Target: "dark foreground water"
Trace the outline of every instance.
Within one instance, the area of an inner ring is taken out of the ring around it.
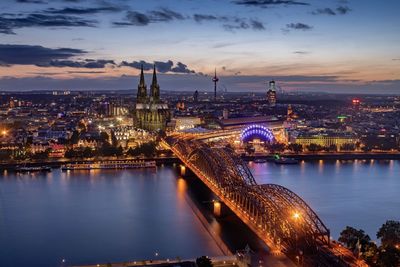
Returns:
[[[170,165],[153,170],[97,171],[85,172],[63,172],[56,170],[47,174],[0,174],[0,266],[61,266],[62,259],[66,259],[66,264],[78,264],[121,261],[156,258],[190,258],[202,255],[221,255],[222,253],[196,216],[188,202],[188,190],[186,181],[178,178],[176,170]],[[330,161],[320,162],[308,162],[292,166],[282,166],[272,163],[258,164],[250,163],[250,167],[259,183],[275,183],[283,185],[294,191],[309,203],[331,230],[335,239],[346,224],[364,229],[374,240],[377,229],[387,219],[400,219],[400,164],[396,161],[354,161],[350,162]],[[238,229],[227,229],[224,235],[234,236]],[[218,227],[224,227],[223,223]]]

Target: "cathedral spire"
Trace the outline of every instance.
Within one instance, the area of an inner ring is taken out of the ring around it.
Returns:
[[[157,83],[156,68],[155,64],[154,63],[153,72],[152,85],[159,85]]]
[[[146,102],[147,92],[147,90],[145,82],[143,69],[143,65],[141,65],[141,70],[140,79],[137,92],[137,101],[138,103],[142,103]]]
[[[150,89],[150,96],[152,101],[155,102],[159,102],[160,98],[160,88],[157,81],[156,70],[156,65],[154,65],[153,70],[153,76],[152,83]]]
[[[145,83],[143,68],[143,64],[142,63],[141,68],[140,81],[139,86],[143,86],[144,87],[146,86]]]

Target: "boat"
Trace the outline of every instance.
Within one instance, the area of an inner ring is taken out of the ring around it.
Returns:
[[[34,166],[30,167],[22,166],[20,167],[16,167],[15,170],[17,172],[23,172],[21,173],[28,172],[51,172],[51,167],[47,166]]]
[[[294,158],[280,157],[279,158],[275,158],[274,162],[277,164],[298,164],[299,162],[298,160]]]
[[[254,160],[254,163],[266,163],[266,160],[264,159],[258,158]]]
[[[154,161],[138,161],[123,160],[119,161],[107,161],[103,162],[83,163],[74,163],[62,165],[61,168],[62,171],[75,170],[83,170],[106,169],[127,169],[150,168],[155,168],[156,166],[156,162]]]

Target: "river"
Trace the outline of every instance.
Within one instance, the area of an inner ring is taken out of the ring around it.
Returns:
[[[222,256],[222,252],[196,215],[190,202],[189,184],[178,176],[175,166],[158,166],[156,170],[140,170],[63,172],[57,169],[45,174],[18,174],[3,172],[0,176],[0,266],[62,266],[62,260],[66,259],[64,265],[77,264],[88,264],[157,258],[191,258],[203,255]],[[375,234],[380,225],[388,219],[400,220],[400,163],[396,161],[318,161],[314,162],[303,162],[298,165],[276,165],[272,163],[255,164],[248,163],[258,183],[276,183],[289,188],[307,201],[331,230],[333,238],[337,238],[341,230],[348,224],[365,230],[375,240]],[[235,237],[236,229],[227,229],[225,235],[231,231],[231,239]],[[223,223],[217,227],[225,227]]]

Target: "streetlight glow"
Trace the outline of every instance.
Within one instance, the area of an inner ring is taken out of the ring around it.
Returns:
[[[294,212],[293,217],[295,220],[299,219],[300,217],[300,213],[296,212]]]

